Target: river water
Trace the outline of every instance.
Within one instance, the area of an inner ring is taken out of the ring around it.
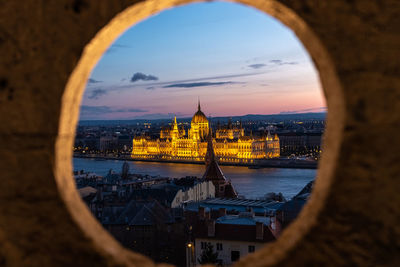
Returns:
[[[295,195],[309,182],[315,178],[317,170],[313,169],[266,168],[258,169],[250,169],[246,167],[234,166],[220,166],[227,179],[230,179],[239,195],[252,199],[263,197],[266,193],[273,192],[277,193],[281,192],[287,200]],[[201,177],[205,171],[205,166],[196,164],[163,163],[151,162],[127,161],[130,165],[130,173],[143,174],[147,174],[153,176],[159,175],[165,177],[169,177],[178,178],[188,176],[194,176]],[[123,161],[113,160],[104,160],[81,158],[73,158],[74,170],[83,170],[89,172],[94,172],[99,175],[104,176],[111,169],[117,172],[121,172]]]

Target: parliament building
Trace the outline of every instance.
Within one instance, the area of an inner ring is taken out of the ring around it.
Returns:
[[[179,127],[175,116],[172,125],[162,128],[158,139],[152,139],[147,136],[138,136],[134,137],[131,157],[134,159],[153,160],[168,161],[190,161],[188,162],[204,161],[207,150],[207,144],[208,136],[211,132],[209,121],[202,111],[199,102],[197,111],[192,118],[191,122],[191,126],[187,133],[183,126]],[[263,136],[258,137],[248,136],[244,135],[244,130],[241,126],[233,126],[230,121],[227,126],[218,126],[212,139],[215,155],[219,162],[224,163],[253,163],[259,159],[265,159],[279,157],[280,152],[279,138],[276,133],[273,137],[269,132]]]

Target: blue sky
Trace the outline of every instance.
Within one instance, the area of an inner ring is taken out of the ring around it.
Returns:
[[[319,82],[317,73],[309,56],[295,35],[287,28],[275,19],[255,9],[241,5],[221,2],[193,4],[171,9],[149,18],[129,29],[115,41],[95,67],[88,82],[81,109],[81,119],[130,119],[141,118],[148,119],[192,116],[195,111],[199,97],[206,115],[219,116],[227,116],[251,114],[269,114],[307,110],[316,111],[324,110],[325,104]]]

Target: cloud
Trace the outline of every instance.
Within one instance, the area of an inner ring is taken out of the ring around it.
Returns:
[[[91,91],[89,96],[87,97],[90,99],[97,99],[101,97],[102,96],[107,94],[107,91],[103,89],[93,89],[95,90]]]
[[[177,116],[179,118],[189,117],[193,115],[191,114],[186,114],[178,112],[179,113],[155,113],[145,114],[140,116],[136,116],[131,119],[144,119],[148,120],[163,119],[171,119],[175,117],[173,116]]]
[[[99,114],[109,113],[110,111],[110,107],[106,106],[92,106],[82,105],[80,111],[81,109],[81,113]]]
[[[108,54],[116,52],[117,50],[123,48],[121,49],[128,48],[132,48],[132,47],[128,45],[118,44],[114,44],[112,45],[107,49],[105,53]]]
[[[112,47],[117,48],[132,48],[132,46],[120,44],[113,44]]]
[[[299,110],[285,111],[280,112],[279,114],[294,114],[299,113],[316,112],[325,112],[327,111],[327,107],[319,107],[315,108],[312,108]]]
[[[227,82],[204,82],[186,83],[177,83],[164,86],[163,88],[191,88],[195,87],[212,86],[217,86],[229,84],[233,84],[237,82],[234,82],[229,81]]]
[[[154,81],[158,80],[158,77],[151,75],[146,75],[142,73],[138,72],[136,73],[135,73],[132,77],[130,81],[132,82],[136,82],[141,80],[144,81]]]
[[[141,109],[137,108],[120,108],[112,110],[112,112],[122,112],[133,113],[148,112],[148,110]]]
[[[105,106],[92,106],[82,105],[81,108],[81,113],[84,115],[100,115],[112,113],[135,113],[148,112],[148,110],[146,110],[138,108],[124,108]]]
[[[266,66],[266,64],[262,64],[260,63],[258,64],[252,64],[247,66],[254,69],[259,69]]]
[[[192,83],[196,83],[204,81],[209,82],[212,80],[218,80],[231,78],[235,79],[235,78],[251,76],[262,75],[268,72],[245,72],[247,73],[227,74],[228,75],[212,76],[202,77],[189,79],[157,82],[153,82],[142,84],[140,83],[136,85],[131,83],[119,84],[114,85],[113,87],[107,88],[107,92],[115,91],[130,90],[134,88],[142,87],[143,89],[150,90],[157,90],[161,88],[169,88],[166,86],[174,87],[169,85],[175,84]],[[233,81],[229,83],[241,84],[246,82],[235,82]]]
[[[92,78],[89,78],[88,81],[89,84],[100,83],[103,81],[96,80]]]
[[[295,61],[291,62],[285,61],[274,59],[275,60],[270,60],[270,63],[281,66],[282,65],[295,65],[299,63],[297,62],[293,62]]]
[[[162,86],[166,86],[174,84],[187,83],[191,83],[203,81],[214,80],[243,77],[256,75],[265,74],[265,72],[253,72],[251,73],[246,73],[232,74],[216,76],[210,76],[206,77],[196,78],[181,80],[169,81],[165,82],[161,82],[149,83],[145,85],[148,87],[156,87],[151,89],[157,89],[157,87],[163,88],[162,87]],[[132,88],[132,85],[121,85],[117,87],[120,89],[128,89]]]

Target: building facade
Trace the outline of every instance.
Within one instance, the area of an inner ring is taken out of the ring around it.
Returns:
[[[190,266],[200,266],[199,261],[206,248],[208,243],[212,245],[213,251],[217,253],[217,259],[215,263],[219,266],[231,266],[241,258],[259,249],[267,243],[276,240],[270,225],[270,218],[263,216],[255,216],[253,212],[249,211],[247,212],[242,212],[237,215],[232,215],[220,214],[224,215],[214,220],[210,216],[203,219],[199,218],[194,233],[194,255]]]
[[[199,103],[197,111],[192,118],[190,128],[187,133],[183,127],[179,127],[175,116],[172,126],[164,128],[160,131],[160,138],[156,139],[152,139],[147,136],[134,136],[131,158],[136,159],[167,160],[194,161],[203,161],[207,151],[207,139],[209,132],[210,125],[208,120],[202,111]],[[232,126],[231,123],[226,126],[217,128],[215,137],[212,137],[215,154],[220,162],[241,163],[251,163],[258,159],[265,159],[279,157],[280,153],[279,137],[275,134],[273,137],[269,132],[266,136],[259,137],[245,136],[243,127]]]
[[[211,198],[215,198],[215,187],[211,181],[200,181],[191,187],[190,187],[185,190],[186,189],[180,189],[176,194],[171,204],[171,208],[177,208],[182,206],[182,204],[189,202],[197,202]]]

